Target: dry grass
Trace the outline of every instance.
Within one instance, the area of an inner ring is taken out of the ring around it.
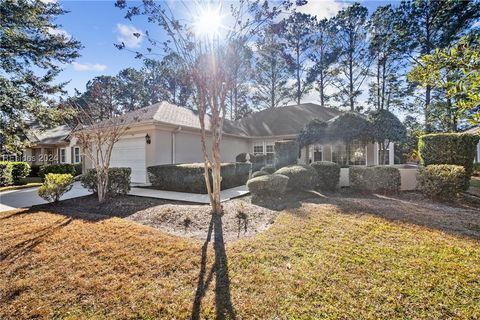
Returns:
[[[216,316],[215,304],[231,302],[236,318],[323,318],[340,319],[379,318],[384,319],[441,318],[480,319],[480,244],[478,240],[400,221],[390,221],[361,209],[347,208],[338,204],[323,204],[305,203],[299,208],[282,213],[270,229],[253,237],[227,244],[228,269],[221,270],[224,278],[210,275],[215,258],[210,244],[202,266],[202,242],[167,235],[157,230],[117,218],[103,219],[83,219],[44,212],[19,212],[0,213],[0,319],[49,318],[125,319],[190,318],[199,284],[205,286],[206,296],[196,301],[201,303],[200,318],[212,318]],[[230,293],[229,297],[215,295],[226,290]]]

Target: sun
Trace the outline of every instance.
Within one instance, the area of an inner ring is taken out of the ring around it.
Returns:
[[[219,6],[218,8],[207,8],[199,10],[198,14],[195,16],[193,24],[194,32],[197,36],[201,37],[205,37],[212,38],[219,35],[223,27],[223,18],[221,14],[221,10]]]

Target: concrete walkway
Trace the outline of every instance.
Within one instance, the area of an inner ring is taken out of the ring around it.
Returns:
[[[26,208],[35,205],[47,203],[45,200],[38,196],[38,187],[0,192],[0,212],[5,211],[21,208]],[[91,194],[86,189],[81,186],[80,182],[75,182],[71,190],[62,196],[61,200],[85,196]]]
[[[199,194],[180,192],[160,190],[141,188],[132,187],[129,195],[139,196],[144,197],[156,198],[168,200],[189,202],[205,204],[209,204],[209,199],[207,194]],[[241,186],[221,191],[221,198],[222,202],[238,197],[248,194],[249,192],[246,185]]]

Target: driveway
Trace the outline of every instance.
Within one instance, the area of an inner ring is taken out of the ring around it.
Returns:
[[[19,208],[26,208],[35,205],[47,203],[47,202],[37,195],[38,187],[34,187],[36,188],[31,188],[18,190],[6,191],[0,193],[0,212],[5,211],[11,210]],[[81,186],[80,182],[75,182],[71,190],[62,196],[61,200],[79,197],[91,194],[90,192]]]

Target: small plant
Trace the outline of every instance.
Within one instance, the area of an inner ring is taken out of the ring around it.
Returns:
[[[45,176],[43,185],[38,189],[38,195],[44,199],[49,202],[58,202],[63,194],[64,194],[70,190],[74,181],[72,174],[56,174],[50,173]]]
[[[183,224],[185,231],[186,232],[190,225],[191,225],[192,221],[189,217],[187,217],[183,220]]]

